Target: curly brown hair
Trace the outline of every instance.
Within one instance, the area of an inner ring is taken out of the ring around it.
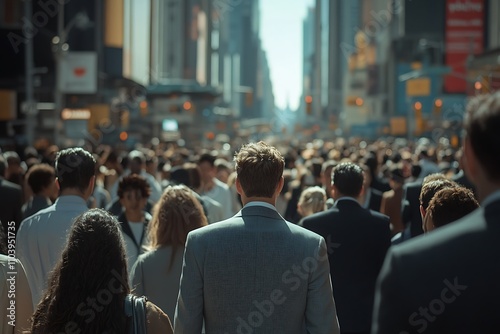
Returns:
[[[125,177],[119,182],[117,193],[119,198],[123,198],[124,193],[131,190],[139,190],[143,198],[149,198],[151,191],[150,185],[148,183],[145,178],[139,175],[135,174],[130,175]]]

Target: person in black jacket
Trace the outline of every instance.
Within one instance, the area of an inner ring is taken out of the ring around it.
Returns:
[[[389,217],[362,207],[357,201],[363,190],[363,170],[358,166],[352,163],[341,163],[332,170],[332,196],[335,200],[335,204],[331,209],[306,217],[303,221],[303,227],[319,234],[325,238],[330,250],[328,255],[329,259],[334,298],[336,302],[341,333],[370,333],[375,283],[387,251],[390,245],[390,236]]]
[[[500,156],[496,153],[500,144],[500,137],[497,132],[500,127],[500,91],[495,94],[480,96],[469,104],[464,124],[466,135],[464,140],[465,170],[468,177],[475,186],[481,207],[470,214],[423,237],[418,237],[403,244],[392,248],[388,253],[378,281],[374,309],[373,334],[402,333],[495,333],[499,331],[500,295],[500,242]]]

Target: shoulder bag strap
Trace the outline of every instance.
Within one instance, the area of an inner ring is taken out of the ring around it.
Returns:
[[[129,332],[131,334],[146,334],[147,330],[146,323],[147,323],[146,316],[146,304],[147,300],[146,297],[139,297],[129,294],[125,300],[125,313],[127,317],[131,317]]]

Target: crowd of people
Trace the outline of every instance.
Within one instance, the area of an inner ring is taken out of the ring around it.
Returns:
[[[436,143],[424,138],[413,142],[399,138],[369,141],[357,138],[300,142],[260,141],[237,146],[190,147],[173,143],[157,143],[120,151],[104,145],[61,149],[54,146],[5,151],[0,156],[0,258],[1,333],[126,333],[134,324],[124,309],[129,295],[146,296],[147,333],[378,333],[455,333],[492,332],[500,328],[496,298],[500,291],[495,283],[500,277],[497,242],[500,189],[500,158],[495,153],[500,142],[496,129],[500,122],[500,93],[480,97],[470,103],[464,123],[465,135],[462,148],[453,148],[445,138]],[[8,278],[15,271],[16,293],[10,295]],[[11,302],[16,305],[15,326],[9,320]]]

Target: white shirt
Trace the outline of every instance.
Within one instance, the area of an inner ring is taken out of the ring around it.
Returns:
[[[67,240],[68,233],[73,223],[74,219],[82,213],[88,210],[86,203],[82,197],[76,196],[61,196],[49,207],[38,212],[22,221],[17,235],[16,244],[16,255],[24,266],[28,280],[32,295],[33,305],[35,307],[41,299],[43,292],[47,287],[47,283],[50,273],[57,262],[61,259],[61,255]]]
[[[214,200],[220,204],[224,210],[223,215],[223,220],[231,217],[236,213],[232,211],[232,204],[231,193],[228,186],[224,183],[215,178],[214,179],[215,186],[209,191],[203,193],[202,195],[207,196]]]

